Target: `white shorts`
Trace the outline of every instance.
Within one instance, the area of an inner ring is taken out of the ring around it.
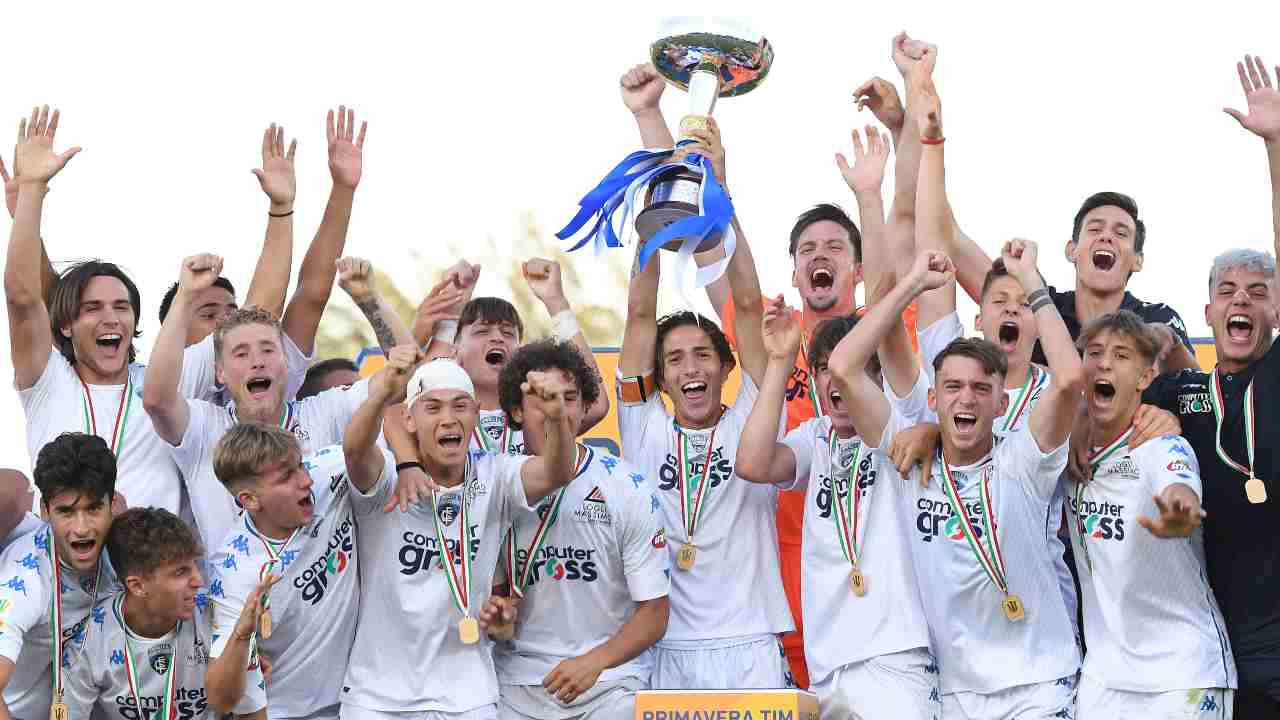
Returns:
[[[949,719],[982,720],[1071,720],[1075,715],[1077,677],[1073,675],[1053,681],[1017,686],[990,693],[957,692],[943,695],[942,717]]]
[[[492,704],[469,710],[455,713],[439,711],[416,711],[394,712],[373,710],[346,703],[342,703],[340,714],[341,720],[497,720],[497,705]]]
[[[542,686],[501,685],[498,712],[498,720],[633,720],[635,713],[635,691],[644,688],[645,683],[637,678],[630,677],[598,683],[568,705],[561,703]]]
[[[821,717],[857,720],[873,720],[881,718],[899,718],[905,720],[938,720],[942,711],[936,662],[926,647],[876,657],[840,667],[823,680],[810,686],[810,690],[818,696]]]
[[[780,641],[773,635],[757,635],[721,640],[659,642],[654,648],[654,667],[650,683],[653,689],[697,690],[746,689],[772,689],[792,687]]]
[[[1110,689],[1087,677],[1082,677],[1080,684],[1076,718],[1080,720],[1138,718],[1149,718],[1153,720],[1191,719],[1200,720],[1231,720],[1233,715],[1234,690],[1219,688],[1180,690],[1150,693],[1116,690]]]

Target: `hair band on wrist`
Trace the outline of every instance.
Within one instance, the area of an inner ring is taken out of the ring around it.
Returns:
[[[292,215],[294,211],[290,209],[290,211],[282,213],[276,213],[268,211],[269,217],[276,218],[282,218],[287,217]]]
[[[929,138],[921,136],[920,141],[922,145],[942,145],[945,141],[945,137],[939,138]]]
[[[415,468],[425,473],[425,469],[421,463],[417,461],[410,461],[397,464],[396,469],[397,473],[401,472],[406,469]]]

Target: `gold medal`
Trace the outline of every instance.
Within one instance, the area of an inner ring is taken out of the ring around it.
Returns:
[[[259,635],[263,640],[269,639],[273,632],[273,620],[269,609],[264,609],[260,618]]]
[[[861,597],[865,595],[868,589],[866,579],[862,572],[858,569],[853,569],[850,579],[852,591],[855,596]]]
[[[1267,499],[1267,493],[1265,485],[1261,480],[1252,475],[1245,484],[1245,490],[1248,501],[1252,504],[1259,504],[1264,503]]]
[[[1002,608],[1007,619],[1012,622],[1022,621],[1025,616],[1024,606],[1020,598],[1017,594],[1007,594],[1002,602]]]
[[[462,619],[459,624],[458,631],[460,640],[463,644],[470,645],[477,643],[479,639],[479,627],[478,622],[474,617],[467,616]]]
[[[68,708],[61,698],[61,692],[58,698],[51,706],[50,711],[50,720],[68,720]]]
[[[679,569],[686,571],[691,570],[695,564],[697,552],[697,547],[691,544],[686,544],[681,546],[677,554],[677,565]]]

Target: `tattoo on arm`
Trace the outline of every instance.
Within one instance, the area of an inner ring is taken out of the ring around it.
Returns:
[[[385,352],[396,346],[395,336],[382,314],[382,310],[375,295],[358,302],[357,306],[365,316],[374,331],[377,342]]]

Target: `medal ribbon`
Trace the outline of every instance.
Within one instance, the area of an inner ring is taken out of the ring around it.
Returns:
[[[824,415],[816,390],[816,382],[813,368],[809,368],[808,372],[807,393],[813,408],[815,418],[820,418]],[[809,355],[807,345],[807,338],[803,330],[801,333],[801,352],[807,366],[808,359]]]
[[[473,431],[482,449],[487,452],[497,452],[500,454],[506,454],[511,452],[510,438],[513,434],[510,424],[504,421],[503,426],[503,430],[498,443],[499,450],[494,451],[492,442],[489,438],[487,433],[477,424]]]
[[[692,542],[706,499],[709,494],[710,461],[715,447],[714,441],[719,421],[710,433],[706,449],[704,469],[697,479],[696,487],[692,487],[690,481],[692,474],[689,468],[690,456],[688,435],[677,426],[676,430],[677,440],[677,460],[679,467],[678,477],[681,500],[681,514],[686,532],[687,542]]]
[[[279,428],[291,432],[291,427],[294,423],[294,410],[292,402],[286,402],[282,410],[278,423]],[[233,404],[228,404],[227,409],[233,425],[239,423]]]
[[[53,702],[61,702],[63,691],[63,657],[64,653],[61,624],[62,615],[61,600],[61,569],[59,560],[56,555],[53,535],[51,527],[47,532],[46,548],[52,569],[53,595],[50,605],[50,622],[52,641],[52,680]],[[92,597],[91,608],[96,604],[102,583],[102,563],[100,557]]]
[[[837,464],[838,440],[834,427],[829,432],[828,440],[830,452],[833,486],[833,493],[835,497],[837,535],[843,554],[856,570],[859,565],[859,555],[858,532],[860,517],[861,495],[858,486],[858,469],[863,447],[861,441],[857,443],[852,465],[848,468],[842,468]],[[839,497],[837,481],[847,469],[849,473],[849,490],[842,502]]]
[[[527,587],[536,554],[542,549],[550,529],[555,523],[559,513],[564,494],[564,488],[556,491],[553,497],[550,509],[540,521],[528,547],[525,564],[521,572],[516,573],[517,562],[516,545],[518,541],[515,522],[508,532],[506,540],[507,563],[509,584],[516,597],[522,598]],[[574,474],[575,479],[592,453],[583,446],[579,445],[579,459]]]
[[[1092,450],[1088,456],[1088,464],[1094,473],[1105,462],[1126,446],[1135,429],[1131,426],[1116,439],[1106,446]],[[1075,494],[1077,527],[1080,537],[1080,543],[1083,550],[1087,566],[1092,570],[1092,566],[1087,544],[1087,536],[1081,519],[1084,514],[1081,510],[1085,483],[1077,482]]]
[[[140,713],[144,714],[144,707],[139,693],[141,686],[138,676],[129,639],[130,632],[124,618],[123,610],[124,592],[114,603],[113,610],[124,631],[125,650],[124,655],[126,671],[131,694]],[[175,714],[173,704],[176,676],[174,671],[177,664],[178,644],[184,622],[179,620],[173,635],[173,652],[165,672],[165,689],[160,711],[152,720],[172,720]]]
[[[1003,428],[1004,432],[1010,432],[1014,429],[1029,405],[1032,398],[1039,387],[1044,376],[1035,364],[1030,364],[1028,371],[1028,376],[1014,402],[1010,404],[1003,421]]]
[[[1211,405],[1214,415],[1216,428],[1215,433],[1215,449],[1220,459],[1229,466],[1249,478],[1254,478],[1253,470],[1255,454],[1255,437],[1254,388],[1252,380],[1245,391],[1244,402],[1245,441],[1248,460],[1248,466],[1242,465],[1231,458],[1225,451],[1222,444],[1222,430],[1225,418],[1225,406],[1217,365],[1211,375],[1214,379],[1210,386]]]
[[[472,563],[469,550],[471,537],[466,499],[467,489],[467,479],[470,468],[469,464],[464,470],[464,478],[459,496],[460,509],[458,519],[461,523],[459,534],[461,561],[461,570],[455,570],[454,555],[447,545],[439,511],[437,490],[432,490],[433,519],[441,555],[444,561],[445,574],[454,603],[464,617],[469,617],[469,593],[472,569]]]
[[[246,516],[246,527],[250,533],[260,540],[268,556],[268,561],[261,566],[259,574],[259,581],[263,580],[272,570],[274,566],[280,559],[288,547],[306,526],[301,526],[295,529],[280,547],[278,552],[273,546],[273,541],[256,530],[253,526],[250,519]],[[270,592],[266,592],[262,599],[262,606],[264,611],[270,608]]]
[[[107,439],[110,444],[110,450],[116,458],[118,464],[123,452],[123,436],[132,404],[132,383],[127,375],[111,436]],[[82,403],[85,430],[87,434],[98,435],[96,420],[91,391],[86,383],[80,378],[83,392]]]
[[[1002,594],[1008,594],[1004,563],[995,532],[994,512],[989,489],[990,478],[984,479],[980,486],[981,499],[983,504],[983,530],[991,550],[984,548],[979,538],[976,537],[968,510],[960,496],[957,482],[944,455],[942,465],[944,480],[943,486],[954,513],[960,516],[962,531],[971,550],[978,560],[984,571]]]

